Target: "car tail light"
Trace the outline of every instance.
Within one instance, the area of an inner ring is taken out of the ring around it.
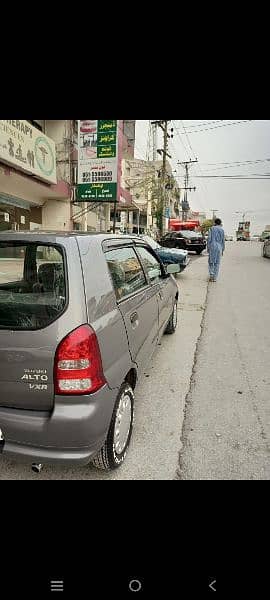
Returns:
[[[71,394],[75,395],[93,393],[102,387],[106,382],[103,372],[101,356],[97,338],[95,333],[89,325],[83,325],[74,330],[63,339],[56,350],[55,360],[54,381],[56,394]]]

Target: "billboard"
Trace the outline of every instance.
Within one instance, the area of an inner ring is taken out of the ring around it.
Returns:
[[[118,157],[118,120],[80,120],[78,123],[78,172],[77,201],[98,202],[102,201],[109,202],[115,202],[117,199],[117,179]]]
[[[25,120],[0,120],[0,160],[14,168],[35,176],[46,183],[57,184],[56,169],[56,155],[55,142]]]

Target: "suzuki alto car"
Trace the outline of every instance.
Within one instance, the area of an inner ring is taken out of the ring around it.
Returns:
[[[96,467],[110,469],[118,467],[124,460],[131,437],[134,413],[134,390],[163,333],[174,333],[177,323],[178,288],[172,273],[179,272],[179,265],[164,266],[149,245],[138,238],[108,234],[7,232],[0,234],[0,452],[9,457],[16,457],[31,462],[34,468],[53,462],[83,464],[93,462]]]

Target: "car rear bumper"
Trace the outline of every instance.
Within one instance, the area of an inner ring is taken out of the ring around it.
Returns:
[[[103,444],[106,438],[118,390],[110,390],[106,385],[100,390],[90,396],[79,396],[75,397],[61,396],[56,396],[54,410],[50,413],[42,413],[37,411],[21,410],[6,408],[0,408],[0,428],[3,439],[0,446],[0,453],[7,457],[21,459],[27,462],[78,464],[87,464],[96,454]]]
[[[186,248],[189,252],[192,251],[202,251],[206,249],[206,245],[196,244],[191,244],[186,247]]]

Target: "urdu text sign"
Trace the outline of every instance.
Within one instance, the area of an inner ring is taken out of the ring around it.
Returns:
[[[78,121],[78,174],[77,197],[77,201],[86,201],[97,202],[102,201],[115,202],[117,198],[117,177],[118,143],[118,122],[115,120],[98,120],[94,121]]]

